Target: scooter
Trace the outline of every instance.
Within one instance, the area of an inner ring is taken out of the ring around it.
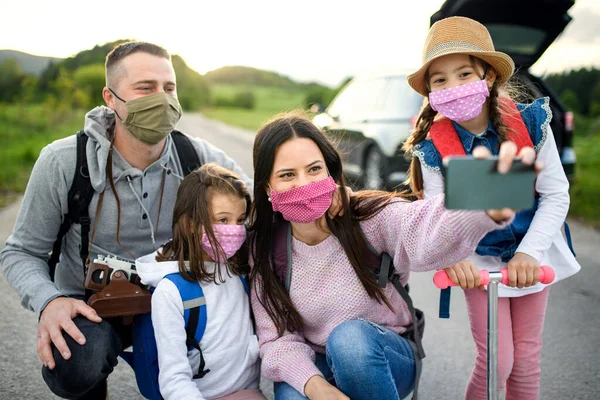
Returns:
[[[487,286],[488,302],[488,325],[487,348],[487,396],[488,400],[498,400],[498,379],[497,375],[498,345],[498,283],[508,284],[508,269],[503,269],[499,271],[494,271],[480,270],[480,284]],[[457,286],[449,277],[445,271],[441,270],[435,273],[433,280],[435,285],[441,289],[445,289],[451,286]],[[548,266],[540,266],[539,279],[539,283],[548,284],[554,280],[555,276],[554,270]]]

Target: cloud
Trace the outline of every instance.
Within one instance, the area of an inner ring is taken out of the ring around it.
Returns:
[[[591,44],[600,40],[600,29],[597,28],[600,24],[600,11],[595,10],[588,6],[580,9],[574,9],[571,15],[573,19],[566,28],[562,38],[560,39],[567,41],[572,41],[580,43]]]

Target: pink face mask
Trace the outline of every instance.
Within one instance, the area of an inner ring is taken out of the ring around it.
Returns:
[[[273,211],[282,213],[284,219],[291,222],[302,223],[308,223],[316,220],[325,214],[331,205],[333,196],[333,192],[338,188],[331,175],[325,179],[285,191],[281,192],[277,192],[271,189],[269,200],[272,202]]]
[[[212,227],[215,238],[225,253],[225,260],[222,260],[222,257],[217,257],[216,251],[212,248],[205,231],[203,227],[202,231],[202,246],[204,250],[214,261],[221,262],[232,257],[240,248],[246,239],[246,229],[244,225],[230,224],[213,224]]]
[[[467,121],[476,117],[481,113],[483,104],[489,95],[489,90],[485,78],[474,82],[430,93],[429,96],[429,101],[432,108],[446,117],[454,121],[459,122]]]

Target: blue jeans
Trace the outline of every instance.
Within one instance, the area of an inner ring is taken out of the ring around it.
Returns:
[[[42,366],[42,376],[51,391],[56,395],[63,398],[94,400],[106,398],[107,388],[107,378],[118,362],[117,358],[122,349],[130,345],[132,340],[131,325],[123,325],[120,318],[104,319],[99,323],[93,322],[82,316],[78,316],[72,320],[86,338],[86,345],[80,345],[67,334],[63,332],[63,336],[71,352],[70,360],[65,360],[54,345],[51,345],[56,367],[52,370]]]
[[[415,379],[415,360],[412,348],[407,340],[396,333],[390,330],[364,320],[353,320],[342,323],[334,329],[328,338],[326,345],[326,355],[316,353],[315,365],[322,373],[327,381],[353,400],[392,399],[404,398],[412,391]],[[285,382],[277,382],[275,386],[275,400],[307,399]]]

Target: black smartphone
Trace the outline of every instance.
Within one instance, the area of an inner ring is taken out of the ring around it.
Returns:
[[[492,209],[509,208],[517,210],[534,207],[535,174],[534,165],[526,166],[516,159],[512,165],[510,171],[504,174],[497,173],[497,157],[486,159],[477,159],[469,157],[452,157],[447,161],[445,179],[445,203],[447,209],[483,210]]]

